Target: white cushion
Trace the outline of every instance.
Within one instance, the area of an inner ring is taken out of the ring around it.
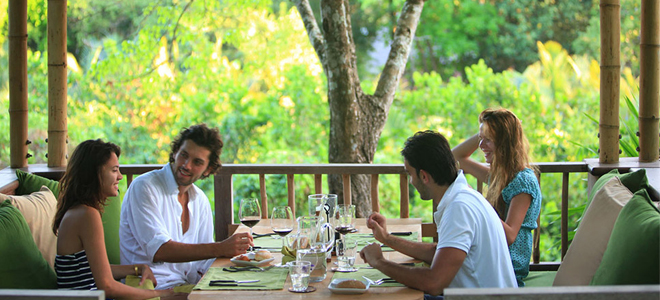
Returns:
[[[46,186],[42,186],[40,191],[27,195],[16,196],[14,195],[9,195],[9,199],[12,205],[19,209],[26,221],[31,231],[36,244],[46,261],[53,267],[56,253],[57,242],[57,238],[52,231],[52,226],[57,207],[57,201],[54,195]]]
[[[588,285],[599,266],[608,243],[615,222],[623,206],[632,198],[633,194],[623,185],[618,177],[613,177],[595,194],[592,202],[588,207],[585,213],[569,248],[557,272],[553,286],[565,286]]]

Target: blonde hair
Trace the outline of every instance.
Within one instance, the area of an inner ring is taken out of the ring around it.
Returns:
[[[497,211],[503,221],[506,217],[506,206],[502,198],[502,191],[514,178],[516,174],[526,168],[530,168],[536,171],[531,165],[531,159],[529,155],[529,144],[527,139],[524,134],[521,122],[514,113],[506,109],[500,108],[498,109],[487,109],[482,112],[479,117],[479,122],[486,125],[487,133],[495,145],[494,156],[490,167],[489,178],[489,185],[486,198]]]

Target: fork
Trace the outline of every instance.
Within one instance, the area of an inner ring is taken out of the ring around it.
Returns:
[[[264,272],[269,270],[273,268],[276,265],[270,265],[270,266],[263,268],[260,267],[253,271],[256,272]]]
[[[366,277],[367,276],[361,276],[365,279],[372,285],[380,285],[384,283],[396,283],[396,281],[391,278],[388,277],[379,279],[374,281]]]

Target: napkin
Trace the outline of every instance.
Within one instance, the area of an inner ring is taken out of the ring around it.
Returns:
[[[196,290],[274,290],[283,289],[289,270],[289,268],[275,267],[263,272],[246,271],[234,272],[227,272],[218,267],[211,267],[205,275],[194,288]],[[209,284],[211,280],[260,280],[260,282],[240,284],[237,286],[210,286]],[[259,285],[264,287],[254,287],[251,285]]]
[[[379,242],[374,238],[373,234],[359,233],[355,233],[353,234],[347,234],[343,237],[349,241],[357,241],[358,245],[358,253],[363,248],[370,243]],[[405,236],[398,236],[404,239],[412,241],[418,241],[419,232],[412,232],[412,234]],[[383,246],[381,251],[394,251],[391,247]]]
[[[142,278],[134,275],[128,275],[125,279],[125,284],[129,286],[139,288],[139,289],[154,290],[154,286],[152,281],[150,279],[146,279],[143,285],[139,285],[141,279]],[[160,297],[155,297],[147,299],[148,300],[160,300]]]
[[[297,253],[296,250],[294,250],[288,247],[284,246],[283,248],[282,246],[281,252],[283,255],[282,259],[281,264],[284,265],[291,261],[295,261],[297,257]]]

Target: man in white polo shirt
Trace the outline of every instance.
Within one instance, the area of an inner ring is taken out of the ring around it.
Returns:
[[[406,141],[402,154],[405,168],[410,176],[410,180],[419,193],[422,200],[438,200],[439,202],[434,218],[438,234],[438,243],[422,243],[409,241],[389,234],[386,228],[386,219],[378,213],[372,214],[367,221],[368,227],[372,229],[375,238],[382,243],[402,253],[431,264],[429,268],[419,268],[403,266],[384,258],[380,246],[376,244],[367,245],[361,252],[361,257],[372,266],[398,282],[425,292],[425,298],[433,299],[435,295],[441,295],[446,287],[464,287],[468,288],[491,287],[518,287],[501,222],[495,211],[483,196],[470,187],[458,166],[447,141],[441,134],[431,131],[418,132]]]
[[[207,177],[217,172],[221,166],[219,157],[223,146],[218,130],[208,128],[204,123],[183,129],[171,145],[170,162],[161,169],[146,173],[136,178],[131,184],[127,191],[122,204],[120,224],[120,256],[122,264],[148,264],[154,273],[158,289],[164,289],[178,286],[196,284],[216,257],[231,257],[245,252],[252,243],[252,237],[247,233],[237,233],[221,242],[215,242],[213,238],[213,219],[209,201],[204,192],[193,183],[199,179]]]

